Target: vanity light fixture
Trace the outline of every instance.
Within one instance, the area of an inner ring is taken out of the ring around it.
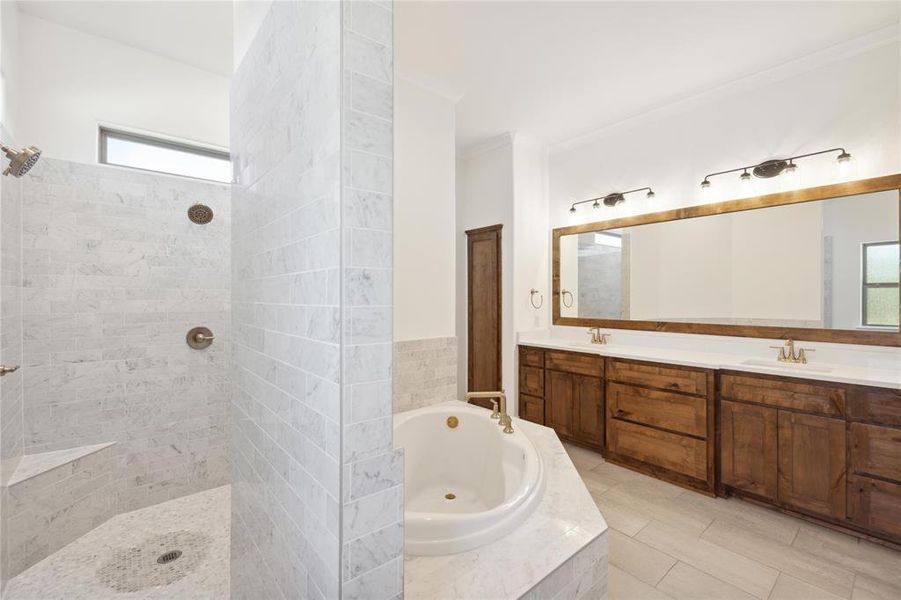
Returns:
[[[576,206],[587,203],[592,203],[592,208],[599,208],[602,201],[605,206],[612,207],[617,206],[625,201],[625,195],[646,190],[646,197],[650,199],[654,198],[655,194],[650,187],[644,187],[622,192],[614,192],[602,197],[593,198],[573,203],[568,211],[571,213],[576,213]]]
[[[707,190],[711,185],[709,178],[720,175],[737,172],[741,172],[740,179],[742,183],[751,183],[751,173],[756,177],[765,179],[772,178],[784,173],[791,178],[797,177],[798,166],[793,162],[799,159],[828,153],[839,152],[837,163],[840,169],[845,168],[852,160],[851,154],[841,147],[789,157],[782,159],[770,159],[754,165],[750,165],[708,174],[701,183],[702,189]]]

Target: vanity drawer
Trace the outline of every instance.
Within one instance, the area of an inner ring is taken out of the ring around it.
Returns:
[[[540,397],[544,395],[544,377],[545,373],[543,369],[539,367],[520,365],[519,391],[524,394]]]
[[[901,485],[865,477],[851,476],[848,480],[848,519],[853,523],[870,531],[885,535],[897,539],[901,539]]]
[[[849,434],[850,442],[851,472],[857,474],[865,474],[901,482],[901,429],[896,429],[858,423],[851,423]]]
[[[646,387],[706,396],[708,391],[707,384],[707,372],[703,370],[615,359],[608,359],[606,373],[608,380],[637,385]]]
[[[525,420],[544,425],[544,402],[543,398],[530,396],[524,394],[520,394],[519,399],[519,417]]]
[[[648,389],[608,382],[607,403],[609,417],[625,419],[677,432],[705,438],[707,434],[707,398]]]
[[[721,395],[723,399],[740,401],[796,410],[808,413],[842,417],[845,412],[846,391],[844,387],[782,378],[756,375],[724,374],[721,378]]]
[[[544,364],[544,350],[537,348],[525,346],[519,346],[520,358],[520,364],[543,368]]]
[[[594,355],[550,350],[546,350],[544,368],[565,372],[602,378],[604,373],[604,361],[602,357]]]
[[[856,420],[875,422],[882,424],[901,427],[901,390],[885,388],[877,388],[858,386],[849,387],[848,405],[848,414],[851,419]]]
[[[608,419],[607,427],[608,452],[633,459],[701,480],[707,480],[707,445],[705,441],[615,419]]]

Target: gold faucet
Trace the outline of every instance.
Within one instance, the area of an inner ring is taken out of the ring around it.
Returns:
[[[784,346],[770,346],[770,348],[779,349],[779,354],[777,358],[778,362],[785,362],[799,364],[807,364],[807,353],[816,351],[814,349],[806,348],[799,348],[796,354],[794,341],[790,338],[785,341]]]
[[[503,432],[509,434],[514,432],[512,425],[512,419],[507,413],[506,396],[503,391],[482,391],[480,392],[470,392],[466,393],[465,398],[468,403],[470,399],[478,398],[479,399],[492,399],[492,404],[495,409],[492,413],[491,418],[499,418],[499,425],[503,427]],[[498,401],[494,401],[495,397]]]
[[[589,328],[588,332],[591,336],[591,344],[598,344],[602,345],[606,344],[610,334],[601,333],[599,327],[592,327],[594,328]]]

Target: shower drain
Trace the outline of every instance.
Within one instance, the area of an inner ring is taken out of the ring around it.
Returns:
[[[150,588],[172,584],[195,570],[206,558],[212,539],[202,532],[186,530],[178,530],[151,537],[134,546],[124,546],[112,549],[110,558],[96,570],[95,576],[100,583],[118,592],[136,592]]]
[[[158,557],[156,562],[159,564],[166,564],[176,560],[182,555],[182,550],[173,550],[167,552],[163,554]]]

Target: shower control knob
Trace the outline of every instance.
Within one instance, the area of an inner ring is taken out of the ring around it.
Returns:
[[[211,330],[205,327],[194,327],[186,334],[186,341],[189,346],[195,349],[204,349],[210,346],[215,338]]]
[[[12,373],[16,371],[20,368],[19,365],[9,367],[2,365],[0,365],[0,376],[3,376]]]

